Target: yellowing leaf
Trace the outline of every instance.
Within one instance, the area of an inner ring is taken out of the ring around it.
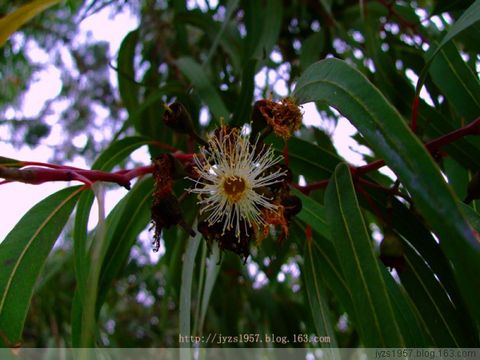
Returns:
[[[24,24],[43,11],[52,6],[60,2],[60,0],[36,0],[19,8],[11,13],[0,19],[0,48],[4,45],[10,36],[15,32]]]

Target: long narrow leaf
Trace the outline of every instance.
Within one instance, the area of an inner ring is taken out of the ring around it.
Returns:
[[[34,17],[48,8],[60,2],[60,0],[36,0],[19,8],[1,19],[0,20],[0,47],[2,47],[11,35],[19,29],[23,25],[29,21]]]
[[[189,237],[183,260],[182,277],[180,296],[179,325],[180,331],[180,335],[187,336],[191,334],[191,298],[192,292],[193,272],[195,263],[195,259],[201,240],[201,234],[197,233],[196,237]],[[191,359],[189,349],[185,349],[181,353],[181,359]],[[180,344],[181,347],[190,347],[189,343]]]
[[[405,341],[394,314],[394,308],[389,297],[387,287],[379,267],[378,261],[374,255],[372,241],[368,235],[355,193],[348,166],[344,164],[339,164],[332,179],[327,188],[326,195],[327,218],[332,235],[335,239],[334,243],[345,279],[355,298],[354,304],[358,321],[358,328],[363,343],[367,346],[377,347],[404,346]]]
[[[305,282],[310,308],[315,326],[318,334],[325,334],[325,336],[329,336],[331,340],[325,347],[338,347],[335,337],[334,326],[331,316],[331,312],[328,306],[327,298],[327,294],[325,290],[325,284],[322,283],[318,275],[320,272],[321,266],[319,265],[320,259],[317,258],[313,252],[312,241],[307,241],[304,254],[305,262],[304,270]]]
[[[312,101],[325,101],[335,107],[353,123],[375,150],[395,172],[411,194],[419,210],[440,238],[442,247],[455,268],[457,281],[470,310],[478,321],[480,318],[480,293],[476,289],[480,288],[480,277],[471,277],[470,274],[480,273],[480,247],[458,206],[455,197],[444,180],[438,168],[429,154],[407,126],[401,117],[376,88],[359,72],[342,61],[335,59],[327,59],[312,65],[299,80],[294,94],[300,103]]]
[[[223,118],[227,119],[230,113],[216,89],[213,85],[202,67],[196,61],[189,57],[184,57],[177,60],[176,63],[182,73],[187,77],[199,94],[202,99],[208,106],[213,115],[218,119]]]
[[[43,200],[26,213],[6,238],[0,245],[0,263],[2,267],[0,274],[0,330],[3,336],[13,344],[19,341],[35,284],[48,255],[61,232],[71,213],[82,190],[81,186],[77,186],[61,190]]]
[[[476,0],[462,15],[453,25],[452,27],[442,40],[434,52],[430,53],[428,57],[427,62],[421,74],[417,83],[416,90],[416,94],[418,95],[425,82],[426,77],[428,73],[429,68],[432,62],[435,57],[443,47],[445,45],[456,36],[466,29],[473,25],[480,20],[480,0]]]

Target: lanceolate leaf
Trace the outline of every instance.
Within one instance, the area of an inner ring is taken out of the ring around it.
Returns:
[[[192,292],[193,272],[195,264],[195,259],[202,237],[199,232],[195,237],[189,237],[187,245],[183,259],[182,276],[180,295],[179,314],[179,322],[180,334],[190,334],[191,330],[191,304]],[[185,352],[181,351],[181,359],[191,359],[190,349],[185,349]],[[190,348],[188,344],[184,343],[179,346]]]
[[[480,0],[476,0],[462,15],[453,25],[449,32],[445,36],[440,43],[434,52],[429,54],[427,59],[427,63],[418,80],[416,90],[417,95],[419,94],[422,87],[424,83],[431,63],[435,57],[442,48],[445,45],[456,36],[464,30],[473,25],[480,20]]]
[[[0,166],[7,167],[20,167],[22,166],[21,161],[13,159],[0,156]]]
[[[282,140],[277,139],[279,138],[272,139],[273,145],[278,151],[279,153],[284,154],[286,149],[287,156],[286,160],[293,173],[297,175],[303,175],[308,180],[314,181],[321,179],[328,179],[333,172],[336,166],[341,160],[338,156],[327,149],[298,138],[292,137],[287,144]]]
[[[138,39],[138,30],[134,30],[127,34],[127,36],[123,39],[118,56],[118,85],[121,98],[126,108],[131,115],[136,111],[139,104],[138,95],[138,88],[136,83],[135,85],[135,73],[134,66],[135,50]]]
[[[75,219],[74,234],[75,267],[78,289],[80,292],[80,302],[83,297],[88,271],[89,267],[87,258],[88,248],[87,226],[91,208],[94,200],[93,194],[89,191],[81,195]],[[115,141],[103,152],[100,155],[91,168],[95,170],[111,171],[113,167],[121,162],[130,154],[135,150],[149,142],[145,137],[128,137],[121,140]]]
[[[318,334],[323,334],[330,337],[331,341],[326,347],[338,347],[335,336],[333,319],[327,301],[328,297],[325,288],[326,284],[322,283],[321,279],[318,275],[321,271],[320,259],[314,253],[312,244],[313,240],[307,241],[304,254],[305,264],[304,269],[305,285],[312,314],[316,330]]]
[[[326,238],[331,240],[332,237],[329,230],[327,222],[326,223],[325,207],[309,197],[297,190],[294,190],[291,192],[301,199],[302,205],[302,210],[297,216],[297,218],[312,226],[317,232]]]
[[[464,62],[454,44],[449,43],[441,49],[430,67],[430,73],[434,81],[448,100],[450,104],[463,119],[467,123],[479,116],[480,112],[480,81],[476,75],[468,65]]]
[[[19,8],[6,16],[0,19],[0,47],[2,47],[11,35],[19,29],[23,25],[29,21],[34,17],[48,8],[60,2],[60,0],[36,0]]]
[[[329,225],[325,219],[326,213],[325,207],[312,199],[296,190],[292,192],[302,200],[302,210],[297,217],[311,226],[313,230],[313,238],[310,243],[314,257],[319,259],[317,275],[322,277],[327,285],[334,293],[346,308],[350,318],[355,317],[353,303],[347,303],[343,300],[350,295],[345,295],[345,290],[339,285],[344,282],[343,275],[337,275],[337,279],[333,276],[328,277],[327,282],[327,274],[337,274],[340,270],[340,263],[335,252],[334,245],[335,242],[330,234]],[[382,268],[382,275],[385,280],[389,295],[394,306],[395,314],[400,326],[408,346],[424,346],[428,344],[425,337],[424,331],[415,315],[414,311],[406,296],[392,279],[393,278]]]
[[[184,57],[177,60],[176,63],[180,70],[192,84],[202,99],[208,106],[210,110],[217,119],[223,118],[227,119],[229,115],[229,111],[226,107],[216,88],[213,85],[202,67],[190,57]]]
[[[326,195],[326,213],[328,222],[332,235],[335,240],[334,244],[347,285],[355,296],[354,305],[358,322],[358,328],[362,342],[365,346],[380,347],[400,347],[405,345],[405,340],[395,317],[393,305],[389,296],[387,286],[373,251],[372,241],[368,235],[355,193],[348,166],[344,164],[339,164],[332,179],[327,188]]]
[[[0,245],[0,262],[2,270],[0,272],[0,330],[5,337],[12,345],[20,340],[25,319],[30,303],[35,283],[48,255],[69,217],[82,190],[79,185],[62,190],[46,198],[29,210]]]
[[[121,201],[112,211],[107,220],[107,234],[106,239],[108,246],[107,254],[102,267],[102,271],[100,279],[97,309],[102,305],[105,297],[112,281],[116,278],[127,262],[131,249],[137,240],[138,235],[147,225],[150,219],[150,209],[152,201],[152,192],[154,187],[152,178],[149,177],[136,185]]]
[[[400,278],[402,283],[408,292],[412,300],[412,304],[417,308],[419,314],[431,335],[434,342],[432,345],[438,347],[474,347],[475,345],[468,341],[468,335],[465,334],[466,327],[464,327],[458,316],[457,312],[450,300],[446,292],[431,270],[419,255],[409,246],[405,243],[405,257],[407,266],[405,270],[400,272]],[[428,324],[436,324],[433,326],[428,326]]]
[[[430,155],[410,130],[395,109],[391,106],[377,89],[373,87],[363,75],[342,61],[335,59],[327,59],[311,66],[298,81],[294,95],[300,103],[322,100],[335,107],[355,125],[379,156],[383,157],[388,165],[393,169],[411,194],[419,210],[440,238],[441,245],[456,271],[456,277],[471,312],[475,314],[476,320],[480,319],[480,293],[476,289],[480,288],[480,277],[472,277],[471,274],[480,273],[480,245],[475,238],[468,223],[459,209],[455,198]]]
[[[324,284],[332,291],[344,308],[351,320],[355,323],[355,314],[353,302],[354,299],[343,276],[339,261],[332,242],[315,231],[314,223],[311,225],[313,229],[311,239],[306,239],[306,237],[299,228],[305,229],[305,224],[299,222],[299,226],[294,227],[291,232],[291,236],[296,239],[300,246],[308,246],[314,258],[320,259],[317,264],[319,267],[316,274],[319,278],[319,281]],[[309,242],[305,245],[305,241]]]

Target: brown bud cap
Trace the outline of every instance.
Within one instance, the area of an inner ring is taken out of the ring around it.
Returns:
[[[185,106],[177,102],[165,106],[165,111],[163,116],[163,120],[166,126],[179,133],[184,134],[194,134],[195,132],[192,119],[188,111]]]
[[[281,203],[284,208],[284,214],[287,219],[289,219],[294,216],[298,214],[302,209],[302,203],[300,198],[292,195],[293,196],[288,196],[283,199],[282,198],[282,203]]]
[[[276,102],[266,99],[257,101],[254,106],[252,117],[254,133],[261,130],[268,124],[276,135],[281,137],[286,140],[291,136],[293,132],[299,129],[302,123],[302,119],[303,115],[298,105],[290,98],[285,98],[280,102]]]
[[[205,220],[200,221],[197,226],[197,230],[202,234],[207,241],[209,247],[212,245],[213,241],[217,241],[221,251],[229,250],[243,257],[245,262],[250,254],[250,243],[255,240],[256,234],[252,226],[247,223],[242,218],[240,229],[241,232],[239,237],[236,236],[234,228],[223,230],[223,223],[219,222],[212,224],[210,224]]]
[[[159,248],[160,239],[163,228],[168,228],[173,225],[179,225],[192,236],[195,236],[195,232],[184,221],[181,208],[178,200],[173,193],[165,193],[160,197],[156,197],[151,208],[151,214],[153,226],[155,230],[153,245],[153,250],[156,252]]]

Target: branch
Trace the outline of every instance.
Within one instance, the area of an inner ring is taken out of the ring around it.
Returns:
[[[126,169],[117,171],[112,173],[98,170],[92,170],[84,169],[68,166],[38,162],[32,162],[26,161],[20,163],[21,169],[0,166],[0,178],[5,179],[0,185],[12,182],[21,182],[36,185],[47,182],[58,181],[80,181],[89,187],[94,183],[98,181],[115,183],[130,190],[130,181],[135,178],[149,174],[154,172],[156,166],[152,165],[143,166],[132,169]],[[195,154],[188,154],[179,153],[171,155],[181,162],[190,162]]]
[[[480,135],[480,116],[467,125],[459,129],[452,131],[452,132],[435,139],[425,144],[426,148],[434,157],[442,147],[450,144],[468,135]],[[385,161],[381,159],[359,167],[350,167],[351,172],[353,177],[358,177],[372,171],[378,170],[385,165]],[[312,191],[324,188],[328,185],[328,179],[314,182],[306,186],[291,185],[306,194],[310,193]]]

